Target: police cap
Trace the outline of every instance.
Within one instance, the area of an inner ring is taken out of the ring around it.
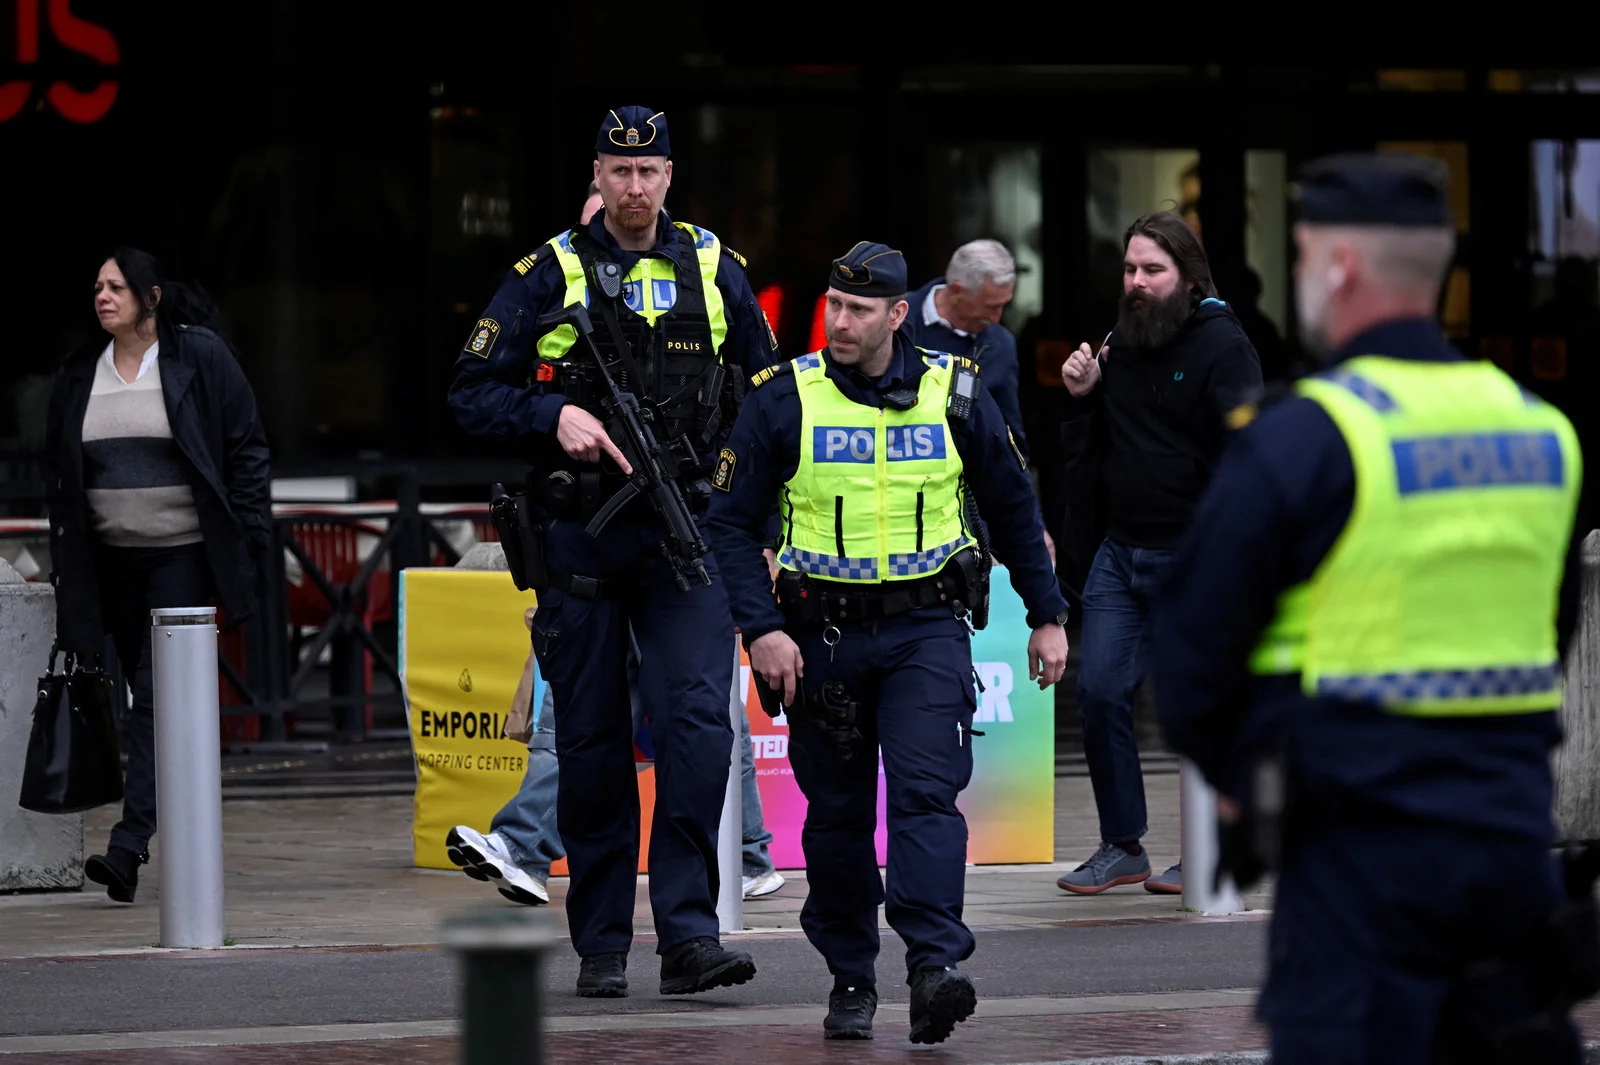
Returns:
[[[881,243],[859,242],[844,255],[834,260],[830,268],[829,287],[861,296],[892,297],[904,296],[907,291],[907,268],[902,253]]]
[[[667,124],[662,112],[653,113],[646,107],[631,105],[609,110],[602,120],[596,142],[596,154],[626,156],[671,156]]]
[[[1297,204],[1297,219],[1308,224],[1454,228],[1449,194],[1448,171],[1442,162],[1420,156],[1397,153],[1346,154],[1323,157],[1307,164],[1300,172],[1290,194]]]

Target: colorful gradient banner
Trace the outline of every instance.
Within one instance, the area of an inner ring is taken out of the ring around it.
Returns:
[[[506,574],[417,568],[401,574],[401,662],[418,773],[414,820],[416,865],[449,869],[443,838],[451,825],[462,823],[487,831],[494,815],[520,786],[527,748],[499,735],[528,650],[523,613],[534,597],[517,591]],[[973,638],[973,659],[983,690],[977,694],[973,777],[958,801],[970,827],[968,860],[978,865],[1054,861],[1054,697],[1027,680],[1025,609],[1000,567],[996,567],[990,624]],[[789,767],[787,721],[769,719],[760,707],[744,656],[740,676],[752,738],[764,823],[774,837],[770,853],[778,869],[797,869],[805,866],[800,840],[806,805]],[[638,765],[644,848],[653,810],[653,765]],[[876,840],[880,865],[887,860],[881,761]],[[644,756],[652,750],[647,726],[636,743]],[[533,707],[541,705],[544,682],[536,676]],[[642,848],[638,871],[647,872],[647,849]],[[565,874],[563,861],[551,873]]]

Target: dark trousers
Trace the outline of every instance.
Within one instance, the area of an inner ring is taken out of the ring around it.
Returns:
[[[548,532],[549,568],[607,581],[608,597],[593,601],[551,590],[539,594],[532,635],[539,668],[553,690],[559,767],[557,817],[572,876],[565,906],[574,947],[581,956],[627,951],[632,941],[640,820],[627,667],[628,627],[632,627],[639,653],[638,688],[655,746],[655,805],[649,845],[649,889],[660,954],[698,937],[717,937],[717,834],[733,751],[730,702],[735,646],[731,614],[712,558],[705,560],[714,583],[708,587],[691,580],[688,592],[678,591],[659,549],[661,534],[652,525],[618,518],[595,539],[578,522],[555,521]]]
[[[1133,547],[1108,539],[1100,545],[1085,583],[1078,688],[1084,744],[1104,842],[1138,841],[1147,832],[1147,809],[1133,716],[1135,694],[1148,673],[1150,653],[1150,604],[1170,568],[1174,552]]]
[[[847,761],[830,745],[816,721],[796,711],[789,716],[791,766],[808,804],[802,835],[810,891],[801,913],[801,926],[836,978],[875,984],[879,937],[877,907],[884,902],[886,920],[905,942],[907,970],[956,964],[972,954],[975,939],[962,920],[968,833],[956,796],[971,781],[972,763],[970,728],[976,704],[970,642],[966,628],[944,608],[931,608],[876,623],[845,624],[831,655],[819,628],[790,629],[802,652],[809,709],[815,714],[825,682],[837,679],[860,705],[861,745]],[[887,891],[879,876],[875,845],[880,747],[885,781],[887,836]]]
[[[1443,826],[1397,815],[1332,816],[1308,810],[1279,876],[1270,939],[1270,969],[1257,1012],[1270,1029],[1273,1065],[1410,1065],[1491,1063],[1479,1025],[1498,1025],[1525,1016],[1544,967],[1514,968],[1492,994],[1458,998],[1453,992],[1470,959],[1525,945],[1558,898],[1557,868],[1548,841],[1506,839],[1465,827]],[[1571,1024],[1555,1035],[1562,1047],[1543,1051],[1537,1059],[1550,1065],[1578,1065],[1583,1056]]]
[[[115,645],[124,678],[132,691],[132,704],[124,720],[123,739],[127,760],[123,816],[110,835],[109,845],[143,855],[156,828],[157,813],[152,678],[151,613],[153,608],[207,605],[213,597],[212,581],[203,543],[173,548],[131,548],[99,547],[95,556],[103,623]]]

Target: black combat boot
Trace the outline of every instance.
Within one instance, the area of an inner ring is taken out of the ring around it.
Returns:
[[[716,938],[701,937],[687,941],[662,958],[660,991],[662,995],[687,994],[746,983],[755,976],[755,967],[748,952],[724,950]]]
[[[969,978],[954,967],[939,966],[919,969],[910,977],[910,1040],[914,1043],[932,1044],[942,1042],[950,1036],[955,1025],[968,1019],[976,1009],[975,990]]]
[[[581,958],[579,975],[576,986],[579,997],[619,998],[627,996],[628,983],[625,973],[628,955],[624,953],[604,953]]]
[[[875,988],[869,985],[859,984],[836,989],[829,995],[829,1012],[824,1021],[825,1039],[839,1039],[865,1040],[873,1038],[872,1024],[878,999]]]
[[[105,855],[93,855],[85,861],[84,868],[85,875],[90,881],[107,886],[107,896],[114,901],[132,904],[136,894],[138,878],[138,866],[148,862],[148,853],[137,854],[124,848],[111,846]]]

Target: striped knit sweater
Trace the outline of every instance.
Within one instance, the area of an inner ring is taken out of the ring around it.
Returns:
[[[172,436],[161,384],[158,351],[151,350],[135,382],[125,383],[114,368],[109,349],[98,362],[83,425],[84,477],[92,527],[100,541],[113,547],[173,547],[202,541],[194,498],[183,458]]]

